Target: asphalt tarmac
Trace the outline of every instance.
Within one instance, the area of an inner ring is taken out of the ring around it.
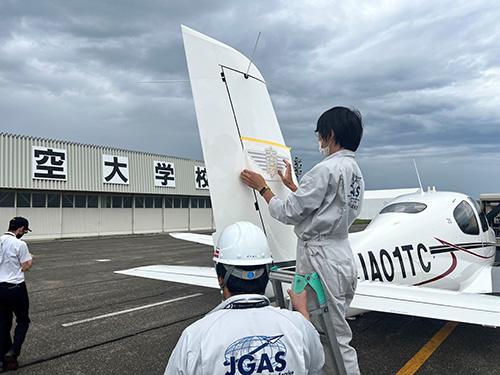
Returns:
[[[35,257],[33,268],[26,276],[30,298],[32,323],[19,362],[21,367],[16,374],[56,375],[79,374],[163,374],[169,356],[184,328],[200,318],[220,302],[220,293],[216,290],[115,274],[113,271],[154,264],[212,266],[210,247],[181,241],[163,234],[119,237],[93,238],[39,242],[27,242]],[[447,322],[442,321],[378,313],[367,313],[350,322],[354,334],[353,346],[357,349],[361,373],[367,375],[397,374],[434,336]],[[480,374],[500,374],[500,330],[460,323],[418,369],[399,373],[405,375],[415,373],[420,375],[443,374],[463,375]]]

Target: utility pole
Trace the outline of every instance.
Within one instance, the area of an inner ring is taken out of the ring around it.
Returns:
[[[295,174],[297,178],[299,181],[302,175],[302,162],[301,158],[295,157],[294,160],[294,166],[293,164]]]

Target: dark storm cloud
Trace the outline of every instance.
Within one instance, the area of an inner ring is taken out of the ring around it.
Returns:
[[[128,0],[117,2],[53,0],[49,2],[28,2],[7,0],[0,3],[0,109],[3,119],[0,131],[16,133],[194,158],[202,158],[189,82],[145,84],[138,81],[188,79],[180,28],[184,24],[233,47],[250,58],[259,31],[263,32],[253,59],[266,80],[287,145],[292,147],[292,155],[302,157],[305,171],[321,159],[313,133],[318,115],[335,104],[356,107],[362,112],[365,124],[365,135],[358,154],[369,188],[383,188],[416,186],[412,158],[417,159],[421,175],[436,188],[463,191],[475,197],[500,185],[498,174],[490,173],[500,159],[497,143],[500,138],[500,83],[499,4],[488,1],[418,1],[413,3],[394,1],[249,2],[147,1]]]

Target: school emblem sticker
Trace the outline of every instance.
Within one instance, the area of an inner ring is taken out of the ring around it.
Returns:
[[[250,375],[255,374],[279,373],[285,370],[287,363],[285,359],[287,353],[287,349],[285,345],[280,339],[285,335],[278,335],[276,336],[249,336],[241,338],[235,341],[228,346],[224,354],[225,361],[223,363],[228,369],[225,375],[234,375],[239,374]]]
[[[269,148],[265,150],[266,166],[267,171],[271,176],[272,177],[277,174],[278,166],[277,152],[273,148]]]
[[[282,159],[289,159],[284,155],[278,154],[278,152],[275,148],[271,147],[267,147],[264,151],[256,150],[247,150],[247,153],[256,164],[271,177],[278,176],[278,170],[280,169],[284,170],[286,167]]]
[[[361,185],[362,177],[358,176],[354,173],[352,176],[348,198],[348,206],[352,209],[357,211],[359,207],[359,203],[360,199],[359,200]]]

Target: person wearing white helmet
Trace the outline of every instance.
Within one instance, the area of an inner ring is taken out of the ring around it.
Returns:
[[[318,374],[324,363],[324,355],[318,333],[308,319],[305,293],[297,295],[289,291],[295,311],[290,311],[270,306],[268,299],[264,294],[269,278],[268,274],[273,259],[263,230],[248,222],[236,222],[225,229],[219,238],[214,257],[215,266],[224,301],[203,318],[186,328],[173,351],[166,368],[165,375],[181,374],[185,375],[220,374],[232,375],[243,374],[247,375],[258,374]]]

